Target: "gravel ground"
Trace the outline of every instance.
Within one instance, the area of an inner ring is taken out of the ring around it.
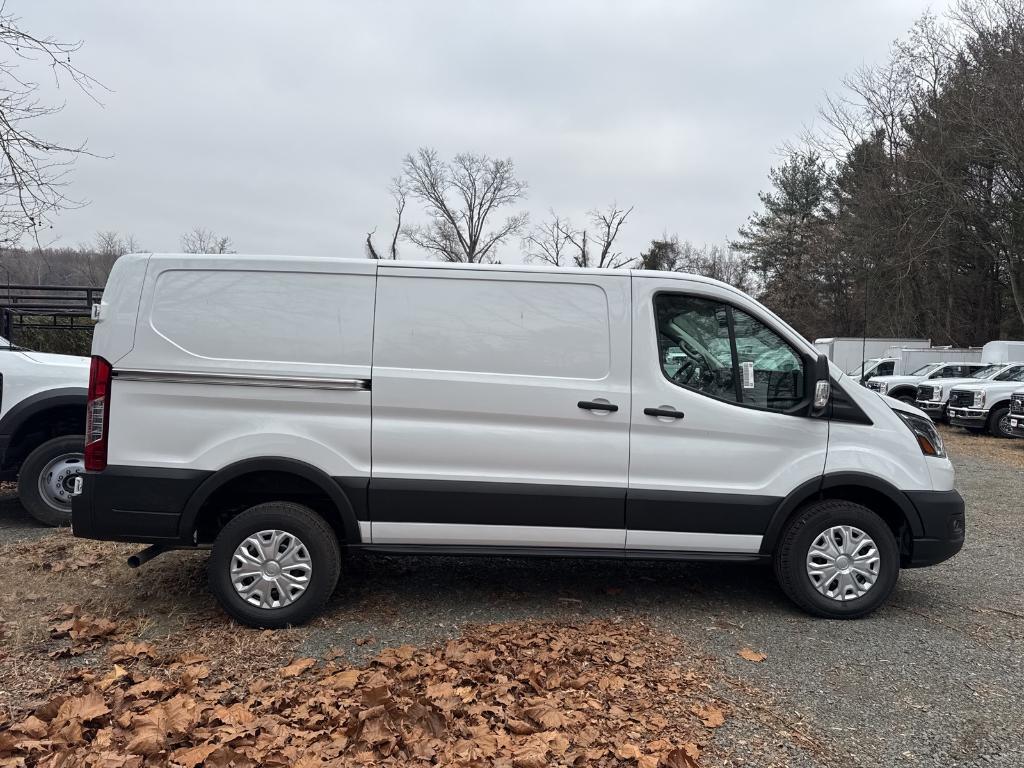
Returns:
[[[849,623],[808,618],[784,599],[767,568],[724,564],[484,558],[353,557],[347,562],[340,586],[324,618],[294,634],[298,655],[322,656],[341,648],[351,662],[404,643],[422,647],[458,635],[465,625],[538,618],[578,623],[591,618],[639,618],[678,636],[691,651],[712,660],[722,672],[714,694],[732,703],[736,714],[714,733],[715,764],[817,766],[1024,766],[1024,708],[1018,703],[1023,685],[1024,595],[1015,576],[1024,541],[1018,497],[1024,459],[1024,441],[999,441],[946,430],[959,488],[968,504],[968,542],[959,556],[937,567],[903,572],[889,604],[870,618]],[[212,612],[211,600],[202,585],[202,555],[175,552],[146,568],[187,570],[192,584],[177,596],[179,604],[152,625],[155,634],[186,625],[191,611]],[[18,512],[17,502],[0,496],[0,543],[40,536],[44,531]],[[735,654],[745,646],[766,653],[768,659],[756,665]],[[147,579],[144,567],[135,578]]]
[[[34,521],[23,509],[17,497],[16,485],[12,483],[0,483],[0,545],[37,538],[49,533],[50,529]]]

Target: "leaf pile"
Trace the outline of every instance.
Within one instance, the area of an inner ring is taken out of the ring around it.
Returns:
[[[109,647],[107,669],[77,670],[73,692],[60,695],[9,723],[0,718],[0,766],[92,766],[112,768],[158,765],[193,766],[441,765],[543,768],[554,765],[694,768],[713,728],[723,724],[727,713],[711,696],[700,664],[688,669],[672,662],[680,651],[675,641],[638,622],[595,621],[581,626],[530,622],[477,627],[440,648],[422,649],[408,645],[386,650],[363,668],[298,658],[275,674],[244,681],[216,677],[198,654],[162,655],[151,643],[127,642]],[[77,631],[72,617],[67,632]]]

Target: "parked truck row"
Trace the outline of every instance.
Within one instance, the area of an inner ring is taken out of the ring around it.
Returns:
[[[839,359],[847,363],[859,354],[880,354],[865,358],[849,371],[849,375],[877,393],[914,405],[936,421],[945,421],[977,433],[985,432],[998,437],[1024,437],[1024,395],[1016,399],[1024,390],[1024,342],[1001,340],[990,342],[979,348],[932,347],[927,339],[883,339],[830,338],[815,340],[815,347],[835,361]]]

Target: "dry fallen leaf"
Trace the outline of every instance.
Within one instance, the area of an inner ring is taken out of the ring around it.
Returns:
[[[698,768],[697,762],[683,749],[675,749],[666,755],[662,760],[660,765],[664,768]]]
[[[715,728],[721,726],[724,722],[724,713],[716,706],[712,704],[694,706],[691,711],[698,716],[703,724],[710,728]]]
[[[290,664],[279,671],[282,678],[292,678],[300,675],[315,665],[315,659],[309,658],[302,658],[294,661]]]
[[[766,654],[745,647],[739,651],[737,655],[746,660],[759,663],[763,661],[767,658]]]

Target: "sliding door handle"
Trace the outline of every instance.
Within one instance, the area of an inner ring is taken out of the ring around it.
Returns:
[[[618,412],[618,406],[605,401],[597,401],[578,401],[577,406],[582,409],[594,411]]]
[[[684,418],[684,413],[680,411],[672,409],[648,407],[643,410],[645,415],[666,418],[680,419]]]

